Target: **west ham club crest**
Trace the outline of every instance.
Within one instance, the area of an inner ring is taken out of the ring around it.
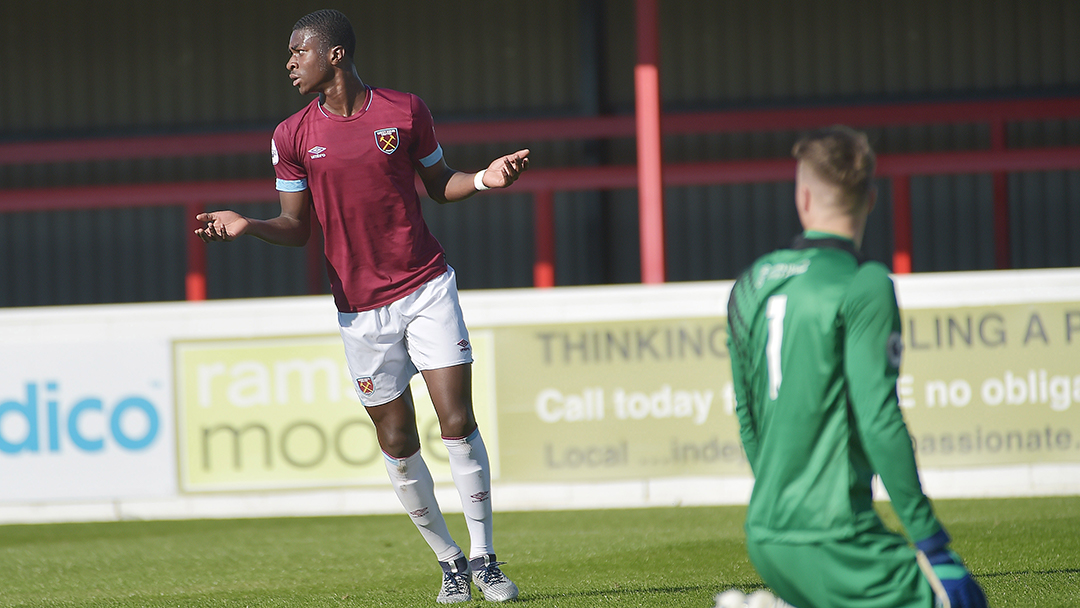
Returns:
[[[369,377],[356,378],[357,387],[364,396],[371,396],[374,391],[373,379]]]
[[[399,143],[398,128],[386,128],[374,131],[376,142],[380,150],[386,154],[392,154],[397,148]]]

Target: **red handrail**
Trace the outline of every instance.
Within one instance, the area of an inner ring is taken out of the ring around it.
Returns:
[[[807,129],[833,124],[845,124],[859,128],[943,124],[987,124],[1080,117],[1080,98],[1044,98],[1036,99],[969,102],[933,102],[808,108],[735,110],[663,114],[661,124],[663,135],[730,132],[766,132]],[[222,155],[249,153],[269,153],[270,130],[221,133],[161,135],[18,142],[0,142],[0,165],[27,165],[44,163]],[[631,115],[614,116],[543,118],[473,122],[445,122],[437,125],[439,140],[446,144],[632,138],[635,134],[635,117]]]
[[[208,203],[275,201],[277,196],[272,179],[239,179],[232,180],[9,189],[0,191],[0,212],[18,212],[176,205],[196,201]],[[999,152],[989,150],[878,155],[878,173],[880,177],[893,178],[906,176],[1080,169],[1080,146],[1007,150]],[[715,161],[665,164],[664,184],[671,186],[692,186],[793,180],[794,161],[789,159],[758,159],[738,161]],[[632,165],[601,166],[529,169],[514,185],[514,189],[532,192],[628,189],[637,187],[637,168]],[[424,188],[418,179],[417,188]]]
[[[1080,98],[1054,98],[973,102],[945,102],[664,114],[661,125],[664,135],[700,133],[794,130],[841,123],[864,128],[922,124],[986,124],[990,126],[991,149],[879,155],[878,174],[893,180],[894,230],[894,272],[911,272],[909,179],[913,175],[993,173],[996,253],[997,267],[1008,267],[1008,206],[1005,176],[1008,172],[1080,169],[1080,147],[1005,148],[1005,123],[1080,117]],[[276,200],[272,179],[215,181],[50,188],[0,189],[0,212],[176,205],[196,208],[203,204]],[[269,132],[167,135],[98,139],[0,143],[0,166],[131,158],[182,157],[265,152],[269,146]],[[514,186],[533,193],[537,210],[535,284],[542,287],[554,285],[554,228],[550,208],[554,191],[637,188],[638,172],[634,165],[532,169]],[[443,124],[438,129],[443,144],[513,141],[575,140],[634,137],[634,116],[556,118]],[[664,185],[677,186],[792,180],[793,162],[789,158],[664,164]],[[205,268],[188,268],[188,299],[205,297]],[[189,251],[189,266],[205,265],[205,257]],[[313,247],[312,256],[322,256]]]

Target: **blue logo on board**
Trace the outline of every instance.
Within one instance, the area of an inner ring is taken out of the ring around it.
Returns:
[[[98,452],[104,450],[107,443],[112,443],[124,450],[132,451],[146,449],[157,438],[160,427],[160,417],[157,409],[148,398],[136,395],[126,396],[114,402],[93,396],[82,396],[67,407],[61,408],[62,396],[57,382],[51,381],[40,384],[33,382],[26,383],[23,395],[13,398],[0,395],[0,453],[13,454],[24,452],[35,454],[45,452],[58,453],[69,445],[82,452]],[[105,423],[103,431],[87,432],[85,427],[95,419]],[[132,420],[133,424],[124,424],[124,420]]]

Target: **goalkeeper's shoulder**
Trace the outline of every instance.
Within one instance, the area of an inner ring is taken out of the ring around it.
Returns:
[[[858,309],[871,308],[894,309],[898,307],[894,283],[887,267],[878,262],[871,261],[861,264],[852,279],[848,291],[847,300]]]
[[[868,261],[859,265],[853,280],[853,285],[864,289],[894,292],[895,286],[888,268],[882,263],[875,261]]]

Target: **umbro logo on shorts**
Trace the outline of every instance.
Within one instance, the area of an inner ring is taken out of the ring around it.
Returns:
[[[472,502],[477,503],[485,501],[489,498],[490,492],[488,491],[482,491],[471,495]]]
[[[366,396],[371,396],[374,391],[373,379],[370,377],[356,378],[357,387],[362,394]]]
[[[463,339],[456,344],[460,347],[460,352],[465,352],[470,350],[470,345],[468,340]]]

